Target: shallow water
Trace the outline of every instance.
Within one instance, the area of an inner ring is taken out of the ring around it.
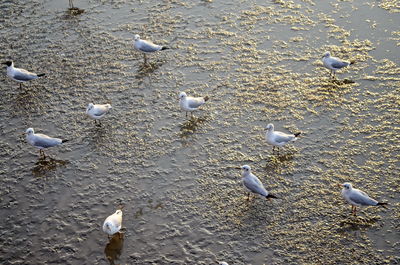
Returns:
[[[12,59],[17,67],[47,73],[46,77],[25,84],[22,88],[3,74],[0,78],[1,90],[1,179],[0,264],[108,264],[108,255],[112,264],[209,264],[222,259],[232,264],[396,264],[400,262],[399,145],[400,62],[399,1],[258,1],[75,1],[74,5],[85,10],[83,14],[73,15],[68,12],[68,1],[0,2],[0,57],[4,60]],[[344,203],[336,184],[346,181],[389,203],[388,209],[370,207],[362,209],[357,217],[350,217],[350,206]],[[248,163],[265,185],[282,199],[269,202],[257,197],[247,203],[237,167]],[[38,151],[27,144],[22,134],[28,127],[53,136],[64,136],[72,141],[47,151],[50,158],[38,161]],[[303,132],[299,140],[275,154],[264,140],[264,127],[272,121],[278,130]],[[143,56],[133,50],[132,41],[135,33],[173,48],[149,57],[150,67],[143,67]],[[109,241],[101,229],[104,219],[120,205],[124,206],[124,238]],[[210,95],[210,101],[190,119],[178,108],[178,95],[181,90],[191,95]],[[356,64],[338,73],[336,81],[329,79],[327,70],[322,67],[321,56],[328,49],[334,56],[357,60]],[[113,104],[113,109],[98,127],[84,114],[88,102]]]

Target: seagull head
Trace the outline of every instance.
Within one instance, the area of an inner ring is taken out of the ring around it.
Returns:
[[[122,217],[122,210],[118,210],[114,213],[117,215],[121,215]]]
[[[243,165],[244,166],[241,166],[242,171],[243,169],[243,173],[247,173],[251,171],[251,167],[248,165]]]
[[[351,190],[352,188],[352,184],[350,183],[346,183],[342,184],[342,187],[347,190]]]
[[[180,92],[179,97],[179,99],[182,99],[188,96],[187,95],[185,92]]]
[[[12,61],[8,61],[1,63],[7,65],[7,67],[9,67],[13,65],[13,62]]]
[[[34,133],[34,129],[33,128],[29,128],[26,130],[26,134],[29,135],[33,135]]]
[[[274,125],[271,123],[266,126],[265,130],[269,131],[273,131],[274,129]]]
[[[94,106],[94,104],[93,103],[89,103],[87,109],[87,111],[90,111]]]
[[[325,52],[323,56],[323,58],[329,58],[331,55],[329,51],[327,52]]]
[[[140,35],[136,34],[135,33],[134,38],[135,41],[140,40]]]

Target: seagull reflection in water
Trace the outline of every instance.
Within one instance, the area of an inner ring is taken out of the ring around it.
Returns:
[[[180,132],[181,130],[180,136],[182,139],[186,139],[187,138],[196,132],[196,131],[200,126],[202,124],[207,120],[206,117],[198,117],[192,116],[192,117],[181,125],[180,126]]]
[[[113,236],[107,244],[104,250],[105,255],[107,259],[111,265],[114,265],[116,260],[118,260],[121,254],[123,248],[124,238],[124,234],[122,233],[117,233],[113,235]]]
[[[46,173],[48,173],[52,171],[55,171],[57,168],[62,167],[69,163],[69,161],[65,160],[60,160],[54,159],[48,156],[44,157],[40,157],[32,170],[33,175],[36,177],[42,177],[46,175]]]

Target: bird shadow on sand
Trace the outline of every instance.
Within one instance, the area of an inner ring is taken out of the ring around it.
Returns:
[[[32,172],[35,177],[47,177],[49,173],[53,172],[57,169],[61,167],[64,167],[70,162],[66,160],[60,160],[52,158],[48,156],[44,156],[46,157],[40,157],[33,168],[32,167]]]
[[[371,216],[373,217],[366,216],[366,217],[358,215],[355,216],[350,214],[349,212],[349,216],[345,217],[343,215],[343,219],[339,222],[340,227],[338,230],[339,233],[344,233],[361,230],[374,227],[379,226],[378,221],[379,223],[380,218],[376,216]]]
[[[317,84],[314,84],[318,86],[320,90],[328,89],[332,90],[341,89],[345,89],[350,87],[349,85],[355,84],[355,81],[348,79],[342,79],[344,80],[333,78],[331,78],[322,80]]]
[[[76,16],[81,14],[85,12],[85,10],[74,6],[73,4],[73,0],[69,0],[69,8],[67,10],[67,15],[70,16]]]
[[[287,150],[285,151],[275,152],[271,155],[267,156],[265,159],[266,161],[265,170],[269,172],[273,172],[282,173],[283,168],[284,169],[288,169],[293,167],[295,155],[296,155],[296,151],[294,150]]]
[[[104,254],[105,254],[107,260],[109,261],[110,265],[112,265],[116,264],[115,261],[117,261],[121,255],[123,247],[124,241],[124,234],[122,233],[117,233],[113,235],[113,236],[109,241],[106,246],[104,250]]]
[[[188,138],[194,134],[201,126],[206,120],[207,122],[207,117],[201,117],[191,116],[189,120],[185,121],[184,123],[180,125],[180,137],[183,141],[184,140]]]
[[[155,61],[153,62],[146,62],[148,63],[141,62],[139,66],[137,74],[135,76],[136,79],[141,79],[144,77],[145,77],[154,72],[162,66],[164,62],[160,61]]]

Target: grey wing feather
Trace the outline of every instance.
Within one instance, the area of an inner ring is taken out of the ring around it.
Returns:
[[[277,142],[288,142],[294,139],[295,138],[294,135],[291,135],[280,132],[275,132],[275,139],[273,139]]]
[[[196,108],[202,105],[203,103],[204,105],[204,101],[203,98],[192,98],[188,99],[188,107],[191,108]]]
[[[52,138],[48,137],[49,138],[40,137],[36,137],[34,141],[34,145],[38,147],[49,148],[47,147],[52,147],[61,143],[61,139],[56,138]]]
[[[98,109],[97,107],[93,113],[93,115],[97,116],[101,116],[106,113],[108,109],[105,107],[101,107],[101,108],[99,107]]]
[[[357,192],[355,192],[350,195],[349,198],[352,201],[357,204],[364,205],[377,205],[378,202],[375,200],[371,198],[365,193],[361,191]]]
[[[147,41],[142,40],[142,44],[140,46],[140,50],[144,52],[154,52],[159,50],[162,48],[158,45],[156,45]]]
[[[340,61],[335,61],[337,62],[334,62],[330,65],[333,67],[339,69],[345,67],[349,65],[349,63]]]
[[[93,110],[93,115],[98,116],[104,115],[109,109],[107,106],[108,105],[96,105],[94,109]]]
[[[267,196],[268,194],[268,193],[262,184],[258,179],[254,178],[253,177],[253,181],[250,180],[245,178],[243,182],[244,186],[253,192],[259,194],[263,196]]]
[[[32,73],[24,73],[18,72],[14,74],[13,78],[17,80],[23,81],[27,81],[37,78],[37,75]]]

